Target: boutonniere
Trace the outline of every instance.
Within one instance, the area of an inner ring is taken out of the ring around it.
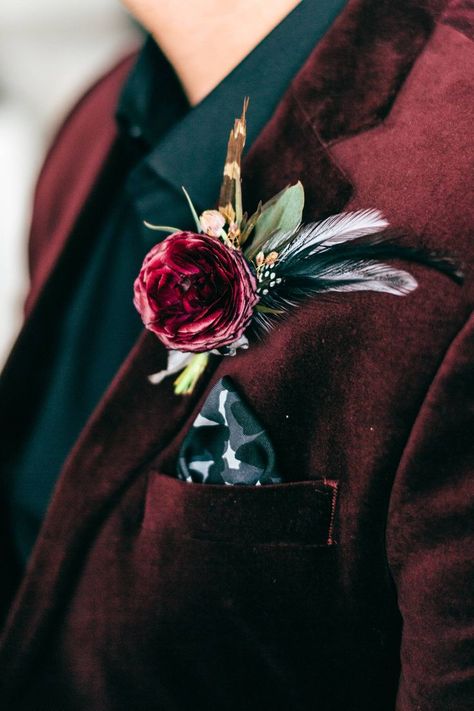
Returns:
[[[252,329],[268,331],[310,297],[323,293],[369,290],[403,296],[417,288],[417,281],[410,273],[380,261],[395,258],[418,262],[434,267],[457,279],[461,278],[452,261],[422,249],[399,246],[388,231],[388,223],[377,209],[369,209],[339,214],[315,223],[303,224],[304,189],[300,181],[284,189],[249,216],[243,209],[241,187],[241,158],[246,136],[246,99],[241,117],[236,120],[230,134],[218,208],[205,210],[199,217],[187,192],[183,189],[195,222],[196,232],[182,231],[178,228],[146,224],[151,229],[171,233],[147,253],[134,286],[134,303],[146,328],[156,335],[169,351],[167,368],[150,376],[150,381],[155,384],[172,374],[180,373],[174,383],[175,394],[190,394],[205,368],[211,354],[229,356],[249,347],[248,333]]]

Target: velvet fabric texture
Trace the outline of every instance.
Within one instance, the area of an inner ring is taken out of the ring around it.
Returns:
[[[309,220],[342,210],[377,207],[410,244],[422,244],[456,255],[464,266],[466,282],[462,288],[435,271],[413,266],[420,288],[405,298],[364,292],[311,300],[268,337],[233,358],[213,359],[192,397],[175,397],[169,380],[152,387],[146,376],[166,366],[166,350],[151,333],[143,333],[91,418],[66,463],[27,572],[21,579],[12,563],[6,536],[2,536],[2,591],[6,619],[0,643],[0,706],[10,710],[115,711],[220,709],[467,711],[474,707],[472,582],[474,323],[472,318],[474,61],[471,4],[438,0],[352,0],[302,69],[243,164],[247,208],[300,178],[305,186]],[[90,248],[90,227],[107,191],[112,190],[116,165],[114,107],[131,62],[127,59],[88,93],[68,118],[49,155],[38,186],[31,241],[32,284],[26,322],[1,380],[3,477],[8,477],[8,451],[21,445],[41,393],[57,323],[79,266]],[[214,384],[228,375],[270,436],[285,483],[249,488],[190,484],[173,478],[179,449]]]

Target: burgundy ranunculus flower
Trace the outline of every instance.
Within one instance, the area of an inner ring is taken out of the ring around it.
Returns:
[[[152,248],[145,258],[140,272],[134,284],[134,304],[142,318],[144,325],[158,337],[168,349],[195,352],[204,352],[230,344],[240,338],[250,321],[254,307],[258,300],[256,280],[241,252],[230,248],[217,239],[204,234],[197,234],[190,232],[176,232]]]

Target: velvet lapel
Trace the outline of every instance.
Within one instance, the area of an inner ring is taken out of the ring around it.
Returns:
[[[4,438],[0,454],[0,463],[2,472],[11,447],[17,447],[34,413],[35,405],[41,391],[42,375],[48,369],[49,347],[54,348],[55,319],[60,317],[64,294],[74,276],[75,267],[88,247],[88,235],[93,233],[83,216],[93,222],[104,196],[103,184],[110,180],[117,167],[113,148],[116,137],[116,130],[113,112],[123,82],[132,62],[132,57],[127,57],[107,78],[93,110],[88,112],[88,125],[75,117],[76,112],[80,115],[94,89],[85,96],[65,123],[58,140],[49,153],[40,177],[36,195],[30,249],[30,260],[35,266],[33,280],[27,302],[25,322],[0,377],[0,399],[4,405],[0,412],[0,430]],[[89,153],[83,156],[83,132],[94,137],[89,144]],[[57,203],[65,206],[59,214],[50,208]],[[64,178],[59,182],[58,173]],[[27,410],[22,404],[28,403]],[[76,167],[71,171],[71,164]]]
[[[336,212],[349,200],[352,190],[349,177],[342,174],[327,150],[335,142],[377,125],[387,116],[398,92],[413,63],[432,32],[436,18],[446,4],[446,0],[349,0],[344,10],[317,46],[290,87],[286,97],[248,155],[244,173],[244,191],[247,206],[253,207],[256,198],[264,200],[299,178],[303,182],[307,198],[306,219],[313,219]]]
[[[35,197],[34,220],[31,231],[44,234],[49,243],[40,246],[41,256],[37,257],[35,247],[37,240],[33,239],[30,248],[30,260],[36,264],[35,275],[27,301],[27,316],[31,313],[44,286],[56,267],[75,224],[102,171],[104,160],[110,150],[117,135],[113,111],[110,107],[115,107],[125,78],[133,65],[135,54],[125,58],[111,73],[103,83],[100,93],[95,97],[95,86],[85,95],[66,122],[46,161],[40,178],[38,191]],[[69,170],[63,165],[61,153],[65,142],[75,161],[69,161]],[[52,204],[51,196],[65,208],[59,213],[43,207],[45,203],[48,207]],[[88,112],[83,109],[94,96],[94,110]],[[74,125],[76,113],[80,115],[81,126],[77,128]],[[62,181],[57,181],[58,163],[61,163]],[[81,134],[87,134],[89,143],[85,145]],[[68,132],[74,133],[74,139],[68,139]]]
[[[291,182],[301,179],[306,189],[308,219],[341,210],[351,196],[352,186],[331,158],[327,148],[332,142],[373,126],[387,115],[396,94],[418,53],[428,38],[441,2],[418,2],[406,0],[351,0],[294,81],[275,114],[250,151],[243,170],[247,204],[255,204]],[[122,490],[171,439],[190,416],[206,389],[206,383],[190,399],[173,397],[170,381],[156,387],[148,384],[146,376],[164,365],[166,353],[152,336],[143,334],[86,427],[65,466],[25,578],[11,609],[0,653],[0,666],[9,670],[12,685],[19,674],[25,683],[25,666],[41,648],[41,642],[50,625],[61,616],[81,570],[82,563],[99,525],[116,503]]]

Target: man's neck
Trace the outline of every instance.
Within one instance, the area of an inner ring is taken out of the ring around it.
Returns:
[[[123,0],[132,12],[153,36],[174,68],[191,105],[196,105],[224,79],[266,35],[298,5],[301,0],[228,0],[162,0],[158,3],[151,0]]]

